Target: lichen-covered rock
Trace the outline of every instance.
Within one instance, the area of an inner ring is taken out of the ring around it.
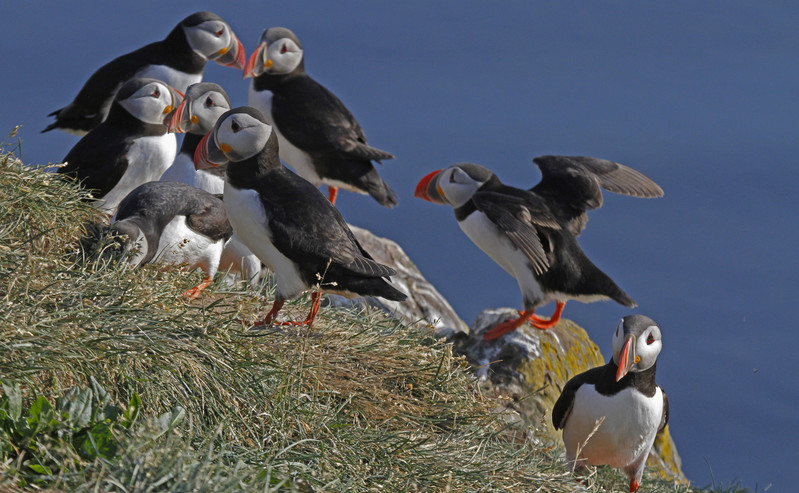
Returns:
[[[573,376],[594,367],[605,364],[605,360],[597,346],[590,339],[584,329],[564,318],[551,330],[539,330],[528,325],[497,339],[488,342],[483,339],[483,333],[502,321],[518,316],[518,312],[510,308],[486,310],[478,316],[469,333],[458,334],[452,338],[456,351],[464,355],[474,368],[483,388],[498,395],[509,397],[507,406],[520,415],[527,424],[538,427],[545,427],[548,435],[557,441],[561,439],[551,422],[551,411],[565,383]],[[688,482],[681,470],[681,461],[667,428],[657,436],[653,450],[647,462],[648,470],[666,478]]]
[[[327,303],[331,306],[351,306],[361,307],[370,306],[379,308],[410,324],[420,324],[433,327],[436,338],[451,337],[458,333],[468,332],[468,327],[458,316],[443,296],[428,282],[399,245],[391,240],[379,237],[364,229],[350,225],[350,228],[363,248],[378,262],[393,267],[398,273],[391,278],[393,286],[408,296],[404,302],[397,302],[374,297],[367,297],[351,299],[335,295],[326,295]]]

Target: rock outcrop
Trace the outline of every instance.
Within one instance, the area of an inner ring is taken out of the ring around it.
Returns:
[[[377,262],[393,267],[398,273],[392,277],[392,285],[409,297],[404,302],[396,302],[373,297],[351,299],[335,295],[326,295],[327,303],[331,306],[353,306],[360,307],[369,306],[376,307],[410,324],[420,324],[433,327],[437,338],[449,338],[458,333],[468,333],[468,327],[458,316],[447,301],[424,277],[400,246],[394,241],[379,237],[364,229],[349,225],[360,244]]]

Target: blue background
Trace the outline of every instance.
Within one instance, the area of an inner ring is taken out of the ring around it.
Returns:
[[[583,1],[549,2],[393,2],[345,1],[322,5],[311,2],[16,2],[3,6],[0,136],[21,124],[22,157],[29,165],[60,161],[77,139],[61,132],[39,133],[50,121],[46,114],[69,103],[91,73],[114,57],[161,38],[189,13],[206,8],[229,21],[250,55],[263,28],[280,25],[294,30],[304,45],[307,71],[341,98],[363,125],[371,144],[398,155],[381,168],[381,174],[401,195],[398,209],[384,210],[369,198],[344,192],[339,198],[340,211],[351,222],[398,241],[468,324],[484,307],[522,306],[517,284],[460,233],[450,209],[412,198],[414,186],[425,173],[465,160],[491,167],[505,183],[528,189],[540,176],[531,159],[540,154],[590,155],[618,161],[644,172],[665,188],[665,199],[644,200],[606,194],[604,208],[594,212],[580,241],[589,256],[639,302],[638,311],[658,320],[665,336],[657,379],[670,396],[672,429],[688,477],[697,485],[741,483],[753,489],[793,490],[799,435],[797,368],[798,326],[795,306],[799,285],[796,185],[799,106],[799,3],[739,1]],[[564,314],[585,327],[608,356],[612,329],[628,309],[612,303],[570,303]],[[205,78],[224,85],[235,105],[246,104],[248,83],[235,71],[209,62]]]

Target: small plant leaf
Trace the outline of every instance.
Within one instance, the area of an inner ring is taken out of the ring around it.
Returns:
[[[156,418],[156,425],[158,429],[157,437],[159,437],[171,430],[185,417],[185,409],[180,406],[175,406],[172,411],[163,414]]]
[[[123,414],[120,423],[124,428],[129,429],[137,419],[139,415],[141,407],[141,399],[139,395],[134,392],[130,399],[129,403],[127,408]]]
[[[22,396],[20,387],[18,383],[11,383],[4,380],[3,379],[2,384],[3,391],[8,400],[8,412],[11,418],[15,421],[20,419],[22,411]]]

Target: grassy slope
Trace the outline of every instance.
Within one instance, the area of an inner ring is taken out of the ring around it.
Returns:
[[[74,384],[87,388],[91,376],[108,391],[111,402],[123,408],[135,393],[141,397],[141,414],[130,430],[114,429],[122,448],[109,459],[76,455],[61,436],[39,446],[52,474],[37,475],[24,465],[31,459],[8,451],[0,465],[0,487],[29,484],[38,478],[40,486],[61,490],[182,491],[186,490],[411,491],[613,491],[626,489],[626,481],[618,472],[602,467],[578,486],[563,462],[562,451],[533,430],[516,430],[491,412],[499,404],[482,396],[461,359],[453,356],[449,346],[376,313],[323,309],[314,327],[247,331],[238,320],[262,315],[272,299],[268,288],[213,286],[201,300],[187,304],[178,295],[199,281],[200,274],[154,268],[130,269],[101,243],[81,248],[84,225],[98,219],[74,187],[51,175],[22,167],[6,150],[0,153],[0,378],[21,384],[25,409],[39,395],[53,402]],[[182,408],[186,416],[166,433],[159,433],[158,415]],[[644,491],[689,491],[687,487],[645,479]],[[309,302],[306,297],[286,306],[287,314],[303,318]]]

